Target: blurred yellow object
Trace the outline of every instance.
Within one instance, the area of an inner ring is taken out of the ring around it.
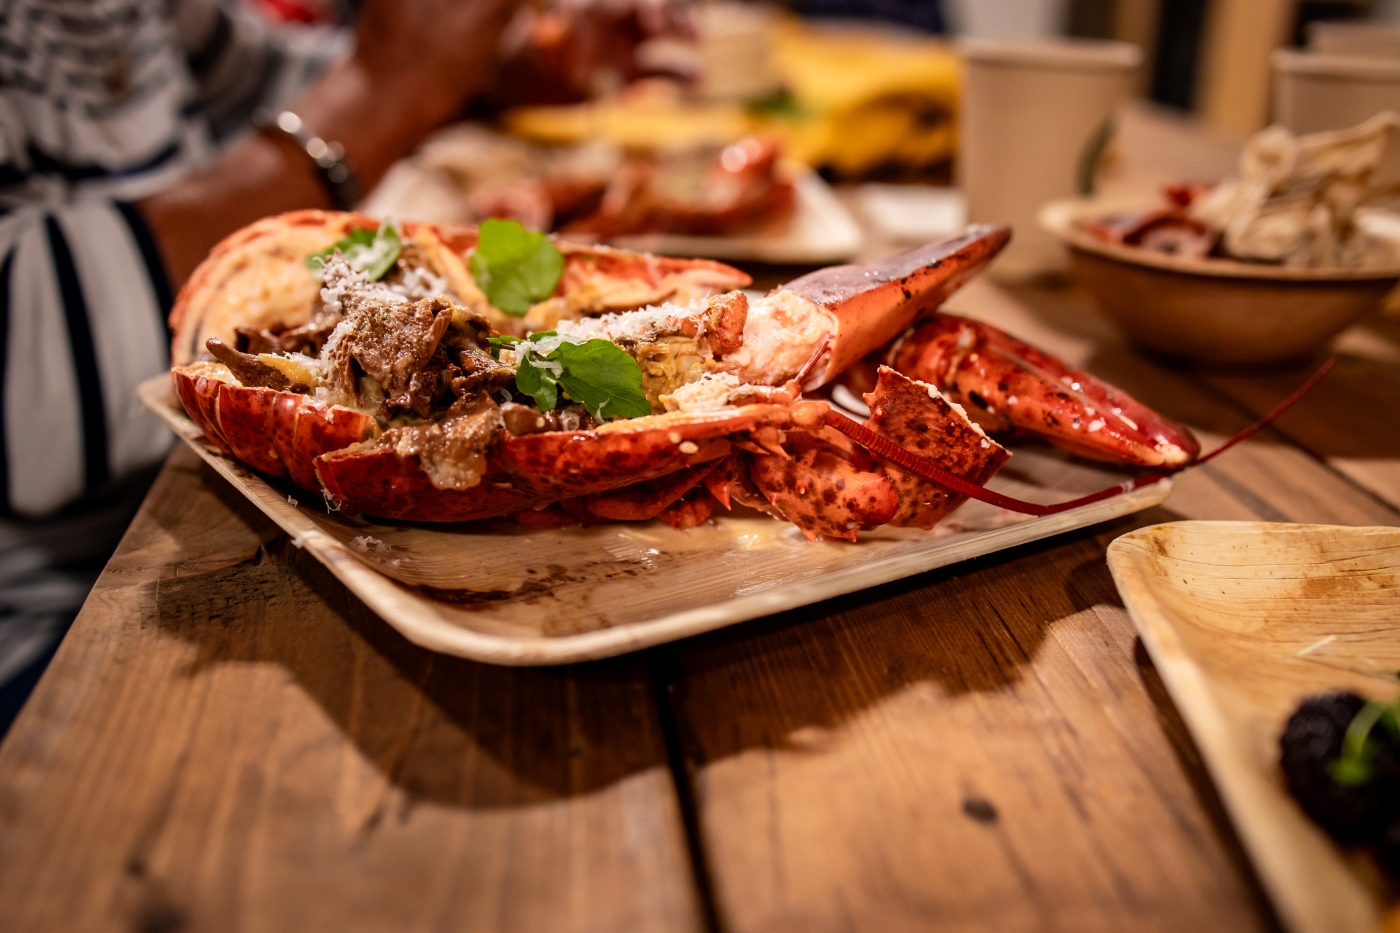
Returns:
[[[959,58],[943,41],[851,28],[815,28],[791,19],[780,24],[775,35],[775,60],[787,94],[781,98],[743,103],[693,100],[668,85],[636,85],[614,98],[575,106],[518,108],[504,115],[508,131],[539,143],[570,144],[600,139],[632,149],[661,149],[729,143],[752,133],[780,138],[790,158],[846,176],[860,176],[882,169],[915,173],[948,160],[956,148],[955,129],[961,74]]]
[[[505,127],[510,133],[538,143],[565,145],[601,140],[634,150],[648,150],[728,144],[750,134],[754,124],[744,107],[732,104],[697,102],[684,99],[670,86],[655,84],[631,89],[623,96],[577,105],[516,108],[504,114]]]
[[[955,122],[961,75],[960,60],[945,42],[853,29],[816,29],[788,21],[778,31],[776,47],[777,68],[803,115],[789,119],[775,118],[770,121],[788,145],[789,156],[809,164],[828,167],[843,175],[861,175],[882,167],[919,169],[947,160],[955,149]]]

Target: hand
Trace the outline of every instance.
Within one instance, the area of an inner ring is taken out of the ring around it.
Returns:
[[[504,106],[544,103],[574,103],[651,73],[677,76],[672,69],[644,65],[636,55],[645,42],[662,37],[681,40],[694,38],[689,5],[678,0],[573,0],[554,3],[542,9],[522,9],[508,30],[501,69],[488,98]]]
[[[482,91],[495,72],[502,33],[517,7],[517,0],[368,0],[361,16],[356,50],[290,105],[321,138],[341,143],[365,190],[372,188],[393,162],[409,154],[429,133],[458,113],[468,99]],[[287,140],[257,132],[237,142],[209,168],[143,200],[140,204],[159,244],[172,284],[181,284],[214,245],[227,234],[261,217],[302,207],[331,206],[307,156]]]
[[[357,45],[351,60],[365,71],[373,87],[385,98],[384,105],[411,108],[418,118],[433,127],[458,113],[469,98],[486,87],[496,70],[503,31],[519,7],[518,0],[369,0],[361,10],[357,30]]]

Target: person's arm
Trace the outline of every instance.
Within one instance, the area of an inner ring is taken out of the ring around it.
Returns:
[[[501,33],[516,7],[516,0],[369,0],[360,16],[356,50],[290,106],[318,136],[341,143],[365,190],[373,186],[393,162],[411,152],[427,134],[460,111],[467,99],[484,89],[493,74]],[[307,156],[292,142],[258,132],[234,144],[210,167],[140,202],[140,208],[158,244],[171,285],[177,289],[220,239],[257,218],[299,208],[332,206]]]

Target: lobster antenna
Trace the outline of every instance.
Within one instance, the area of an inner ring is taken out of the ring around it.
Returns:
[[[1123,494],[1159,481],[1184,470],[1207,462],[1256,433],[1287,411],[1317,385],[1336,365],[1338,357],[1334,354],[1301,386],[1256,422],[1237,433],[1213,451],[1190,464],[1139,476],[1091,494],[1061,503],[1045,504],[1030,502],[994,492],[951,473],[924,456],[912,452],[850,418],[833,410],[826,415],[826,424],[853,439],[872,453],[953,492],[1016,512],[1038,516],[1052,515]]]
[[[828,350],[830,341],[830,334],[824,334],[810,357],[794,380],[800,386],[804,384],[808,376],[817,363]]]

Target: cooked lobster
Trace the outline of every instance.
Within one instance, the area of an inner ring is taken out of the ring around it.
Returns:
[[[175,392],[211,443],[257,470],[324,493],[346,510],[395,519],[457,521],[512,515],[534,525],[660,518],[677,527],[692,527],[735,501],[797,524],[807,536],[855,540],[858,531],[887,523],[930,528],[965,498],[862,448],[832,426],[829,402],[806,396],[864,357],[893,344],[866,400],[868,429],[977,486],[985,483],[1010,455],[966,415],[960,400],[995,427],[1046,425],[1045,412],[1055,413],[1053,443],[1130,462],[1161,463],[1195,452],[1190,433],[1147,412],[1116,391],[988,328],[935,313],[939,303],[994,256],[1010,237],[1007,228],[987,227],[874,264],[823,269],[751,301],[738,290],[748,277],[724,265],[559,244],[564,268],[552,293],[515,318],[492,306],[468,267],[476,231],[404,224],[404,251],[381,283],[330,255],[317,278],[303,260],[372,221],[359,215],[304,212],[262,221],[220,245],[183,290],[173,315]],[[555,359],[564,347],[602,347],[637,371],[637,392],[626,418],[608,414],[614,399],[584,403]],[[571,404],[556,407],[554,394],[522,394],[538,369],[552,372]]]

